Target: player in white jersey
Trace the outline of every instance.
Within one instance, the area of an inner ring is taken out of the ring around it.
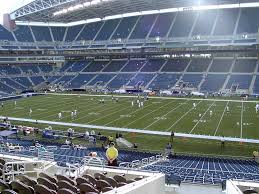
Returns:
[[[139,109],[141,106],[141,104],[139,102],[138,105]]]
[[[62,119],[62,113],[60,111],[58,114],[58,118],[59,120]]]
[[[75,112],[71,111],[71,118],[73,121],[74,117],[74,113]]]
[[[259,109],[259,104],[256,104],[255,110],[256,108],[256,113],[258,113]]]
[[[74,117],[78,116],[77,115],[77,110],[74,110]]]
[[[134,105],[134,101],[131,102],[132,108]]]
[[[31,107],[29,110],[29,117],[31,117],[32,111]]]
[[[210,118],[213,114],[213,111],[211,109],[210,112]]]
[[[226,110],[228,114],[229,112],[229,106],[226,106]]]
[[[141,107],[145,106],[144,105],[144,102],[142,100],[140,103]]]
[[[137,103],[138,105],[140,102],[138,98]]]
[[[17,103],[17,101],[14,101],[14,105],[16,109]]]
[[[193,108],[196,109],[196,103],[194,102],[193,104]]]

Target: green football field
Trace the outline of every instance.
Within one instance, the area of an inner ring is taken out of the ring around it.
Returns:
[[[136,97],[119,97],[119,102],[112,101],[111,95],[103,97],[99,96],[75,95],[50,95],[52,94],[18,99],[16,107],[13,100],[4,102],[4,106],[1,110],[1,116],[36,119],[41,120],[65,122],[116,127],[131,128],[144,130],[167,131],[172,131],[180,133],[209,135],[214,136],[237,137],[255,139],[259,139],[259,113],[255,114],[255,102],[246,102],[235,100],[222,100],[212,99],[208,100],[188,98],[186,99],[180,98],[176,99],[172,98],[151,98],[144,102],[144,106],[140,108],[137,106]],[[148,136],[141,134],[138,142],[146,143],[151,141]],[[77,110],[77,118],[71,119],[71,111]],[[160,137],[155,137],[157,145],[166,137]],[[58,112],[62,112],[63,119],[58,119]],[[29,109],[33,110],[30,118],[29,114]],[[54,129],[60,129],[60,126],[53,126]],[[104,104],[98,102],[104,98]],[[205,140],[201,146],[207,145]],[[196,103],[196,108],[193,108],[193,103]],[[225,110],[228,105],[229,112]],[[134,106],[130,103],[134,100]],[[62,127],[64,130],[68,127]],[[212,110],[212,116],[210,113]],[[188,145],[192,147],[192,144]],[[149,146],[143,146],[146,148]]]

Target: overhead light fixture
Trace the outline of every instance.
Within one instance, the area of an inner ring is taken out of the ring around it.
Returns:
[[[73,6],[71,6],[67,8],[60,11],[54,12],[53,15],[55,16],[67,13],[68,12],[70,12],[81,9],[85,7],[94,6],[102,3],[103,2],[107,2],[112,0],[91,0],[93,1],[88,1],[82,4],[82,3],[77,4]]]

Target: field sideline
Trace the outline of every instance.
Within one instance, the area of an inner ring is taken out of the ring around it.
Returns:
[[[112,101],[111,96],[69,95],[45,95],[19,99],[15,108],[14,101],[8,101],[4,102],[4,107],[1,111],[1,116],[36,119],[41,120],[68,122],[115,127],[122,127],[151,130],[195,134],[244,138],[255,139],[259,139],[259,113],[255,114],[255,101],[249,101],[245,102],[237,100],[207,99],[177,98],[158,98],[160,97],[151,98],[145,102],[143,108],[138,108],[136,104],[136,97],[120,96],[118,103]],[[77,118],[71,119],[71,111],[78,110]],[[58,112],[62,112],[64,118],[60,120],[57,118]],[[198,105],[195,110],[192,105],[194,101]],[[105,104],[100,104],[99,100],[104,98]],[[133,108],[130,104],[133,99],[135,102]],[[32,109],[31,117],[29,117],[29,109]],[[226,111],[226,106],[229,106],[230,112]],[[211,116],[209,111],[213,111]]]

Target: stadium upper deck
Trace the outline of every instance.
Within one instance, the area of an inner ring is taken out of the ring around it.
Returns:
[[[43,24],[43,26],[23,25],[18,25],[14,31],[10,32],[0,25],[0,31],[1,49],[51,49],[63,47],[75,49],[82,48],[97,48],[134,46],[161,47],[169,47],[182,46],[187,43],[194,45],[223,44],[256,44],[259,22],[255,18],[259,17],[259,7],[251,7],[249,8],[237,8],[221,9],[181,11],[165,13],[160,13],[112,19],[106,19],[96,22],[70,26],[47,26]]]

